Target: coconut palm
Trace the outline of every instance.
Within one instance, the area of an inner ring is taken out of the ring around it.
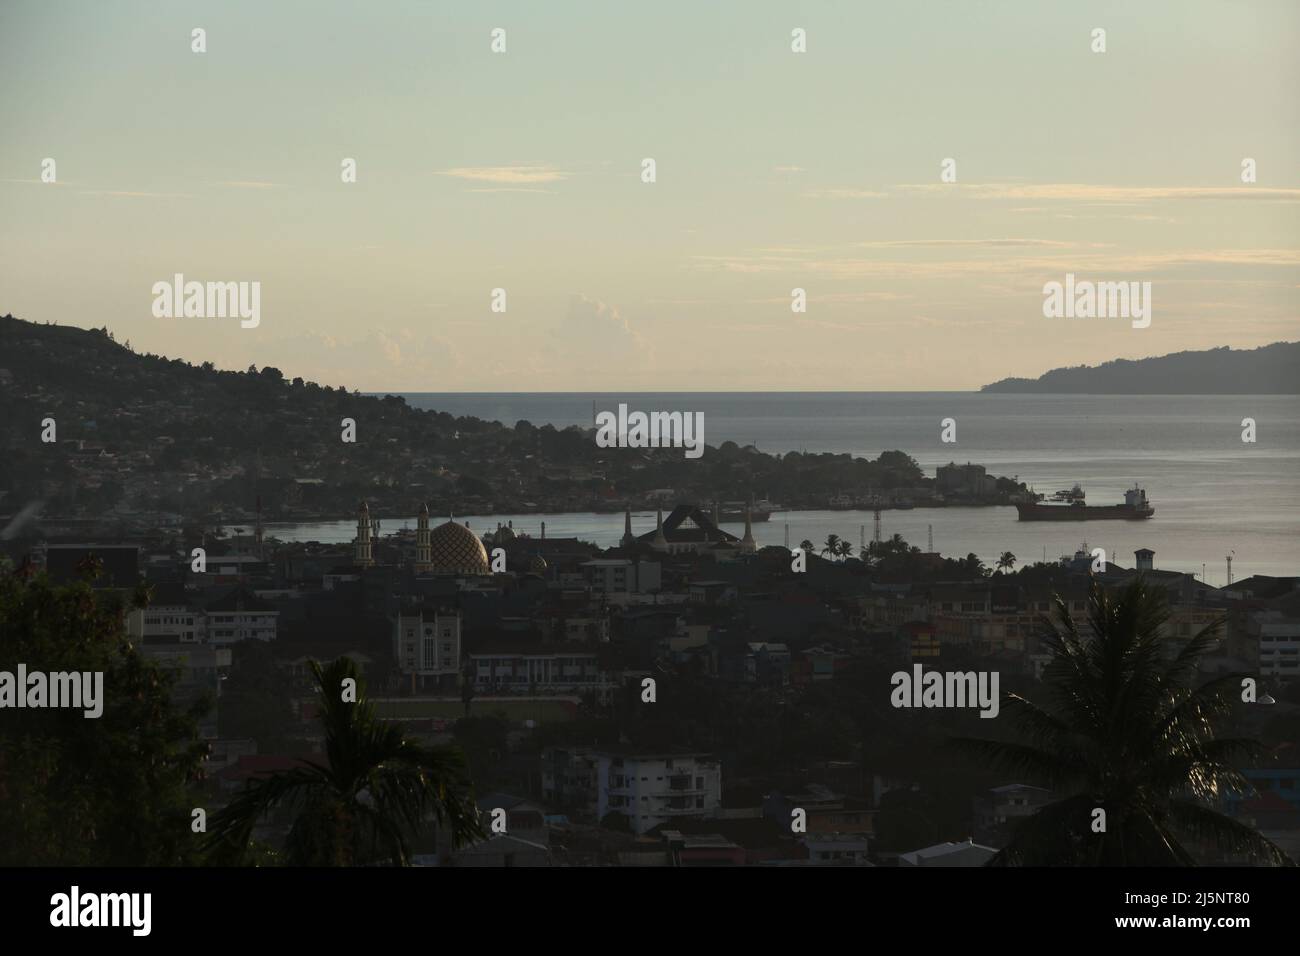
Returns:
[[[1055,599],[1055,621],[1045,620],[1044,640],[1055,654],[1044,675],[1056,698],[1050,710],[1014,694],[1005,695],[1002,709],[1024,742],[966,739],[952,742],[983,763],[991,763],[1050,788],[1060,798],[1021,821],[1007,846],[991,861],[995,865],[1193,865],[1185,839],[1215,843],[1220,849],[1275,864],[1289,863],[1284,853],[1256,831],[1210,808],[1223,794],[1251,789],[1234,764],[1255,751],[1255,741],[1217,736],[1217,726],[1240,690],[1242,675],[1225,675],[1193,688],[1197,660],[1216,643],[1220,622],[1213,623],[1176,650],[1160,633],[1169,615],[1162,591],[1139,577],[1118,594],[1109,594],[1093,581],[1085,630],[1081,632],[1061,599]],[[1099,810],[1105,810],[1104,832],[1096,832]]]
[[[256,823],[281,806],[297,811],[285,845],[285,860],[292,864],[345,866],[387,859],[394,865],[410,864],[408,837],[420,831],[430,819],[448,827],[456,846],[485,835],[479,821],[464,755],[457,747],[424,748],[404,738],[399,724],[380,722],[360,686],[354,662],[341,658],[323,667],[313,661],[310,666],[316,680],[325,735],[325,763],[308,763],[251,781],[211,822],[206,846],[215,862],[230,863],[243,860]],[[344,680],[357,681],[355,702],[344,702]]]
[[[836,554],[841,557],[846,559],[852,556],[854,551],[854,547],[848,539],[841,539],[836,550]]]
[[[997,568],[999,572],[1004,571],[1010,572],[1014,567],[1017,561],[1016,556],[1009,551],[1004,551],[997,561]]]
[[[825,555],[829,554],[832,558],[839,553],[840,536],[832,533],[827,536],[824,549],[823,547],[821,554]]]

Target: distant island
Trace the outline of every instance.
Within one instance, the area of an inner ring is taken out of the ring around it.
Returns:
[[[1200,351],[1187,351],[1138,360],[1118,359],[1095,367],[1083,366],[1053,369],[1036,379],[1009,378],[981,387],[980,392],[1008,393],[1145,394],[1300,394],[1300,342],[1280,342],[1250,350],[1236,350],[1226,347]]]

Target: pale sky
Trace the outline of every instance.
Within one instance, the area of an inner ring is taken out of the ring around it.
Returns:
[[[3,0],[0,16],[0,314],[110,330],[137,349],[235,368],[275,365],[287,374],[368,391],[537,391],[719,389],[950,389],[1116,358],[1300,339],[1300,3],[1280,2],[756,2],[394,2],[178,2]],[[1096,281],[1151,281],[1152,325],[1137,330],[1125,319],[1045,319],[1042,286],[1069,273]],[[237,319],[154,318],[152,286],[180,272],[189,280],[261,282],[261,325],[244,330]],[[492,289],[507,289],[507,313],[489,310]],[[343,158],[356,158],[357,183],[340,181]],[[807,289],[807,313],[791,312],[793,288]],[[192,28],[206,29],[207,53],[191,52]],[[58,183],[40,182],[43,159],[55,159]],[[1241,183],[1242,159],[1256,160],[1257,183]],[[506,30],[506,53],[489,49],[494,27]],[[957,183],[939,181],[944,159],[955,159]],[[806,30],[807,53],[791,52],[793,29]],[[656,160],[657,182],[641,182],[643,158]],[[1106,29],[1106,53],[1091,52],[1096,27]]]

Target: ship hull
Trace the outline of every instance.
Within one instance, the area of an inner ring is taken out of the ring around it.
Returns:
[[[1153,507],[1135,508],[1126,505],[1104,506],[1071,505],[1016,504],[1020,521],[1075,521],[1098,520],[1143,520],[1151,518],[1154,513]]]

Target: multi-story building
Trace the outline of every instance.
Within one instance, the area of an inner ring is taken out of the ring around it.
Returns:
[[[635,561],[628,559],[595,559],[581,564],[585,582],[597,593],[608,595],[646,594],[658,591],[661,586],[661,564],[656,561]]]
[[[249,639],[272,641],[276,638],[279,611],[273,605],[243,590],[236,590],[210,603],[206,609],[208,642],[215,644],[228,644]]]
[[[595,693],[599,702],[606,702],[615,686],[602,667],[597,654],[570,650],[543,650],[531,645],[506,643],[467,655],[478,693],[553,694]]]
[[[597,755],[598,817],[603,820],[608,813],[617,813],[626,816],[633,832],[642,834],[661,824],[684,818],[703,818],[715,815],[721,804],[721,763],[704,753],[648,753],[602,752]]]
[[[144,608],[132,609],[127,616],[128,634],[139,640],[172,638],[182,643],[204,643],[207,638],[207,618],[206,613],[195,598],[190,597],[182,586],[170,584],[162,584],[155,587],[150,604]]]
[[[1264,610],[1250,615],[1247,625],[1247,634],[1258,643],[1259,674],[1269,676],[1292,677],[1300,676],[1300,618],[1289,615],[1279,610]]]
[[[200,721],[200,732],[206,739],[215,739],[218,733],[217,717],[222,677],[232,665],[232,652],[230,648],[190,643],[182,643],[174,637],[146,637],[141,640],[140,649],[145,658],[157,663],[161,669],[174,675],[175,681],[172,687],[172,696],[178,704],[187,705],[206,697],[210,704]]]
[[[431,681],[436,686],[454,684],[461,667],[461,619],[458,613],[421,608],[410,614],[398,614],[394,626],[394,658],[403,677],[418,678],[422,689]]]

